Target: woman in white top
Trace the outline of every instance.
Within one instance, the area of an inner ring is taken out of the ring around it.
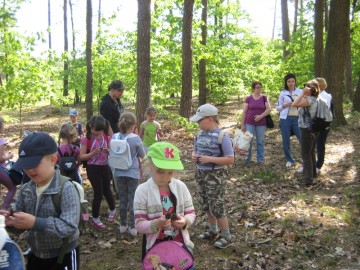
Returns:
[[[316,143],[317,153],[317,157],[316,168],[318,174],[323,165],[325,156],[325,147],[326,141],[329,131],[329,129],[325,129],[327,130],[320,131],[320,133],[318,137]],[[332,95],[326,92],[327,84],[326,80],[323,78],[316,78],[317,83],[318,82],[320,90],[320,94],[319,96],[324,100],[325,100],[329,108],[331,109],[331,107]]]
[[[292,106],[293,101],[302,94],[302,90],[296,87],[296,76],[293,74],[287,74],[284,78],[284,87],[285,89],[281,91],[279,96],[277,105],[276,110],[280,112],[280,128],[282,137],[283,147],[284,152],[286,160],[286,167],[291,167],[295,162],[291,155],[290,146],[290,138],[293,133],[300,141],[300,130],[298,124],[298,119],[299,117],[297,108]]]

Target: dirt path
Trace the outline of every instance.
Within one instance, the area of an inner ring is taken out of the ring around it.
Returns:
[[[286,170],[281,144],[281,136],[278,128],[278,118],[274,117],[276,128],[267,131],[265,151],[266,161],[264,167],[253,166],[245,167],[242,160],[238,157],[235,165],[229,171],[229,180],[227,186],[227,203],[231,230],[236,238],[232,247],[222,250],[214,248],[211,242],[203,242],[197,239],[197,235],[205,229],[207,225],[205,216],[198,210],[195,191],[194,169],[190,161],[192,146],[192,136],[179,127],[175,128],[170,125],[170,120],[160,120],[167,131],[165,139],[179,146],[186,169],[178,175],[188,186],[193,196],[197,212],[197,219],[191,230],[191,237],[195,244],[196,269],[360,269],[359,255],[360,249],[359,223],[360,193],[359,169],[360,159],[360,145],[358,136],[360,129],[359,116],[351,115],[348,120],[350,125],[333,129],[328,138],[325,165],[318,179],[318,185],[311,188],[303,188],[298,183],[301,177],[295,170],[302,165],[299,145],[296,139],[292,138],[292,151],[297,162],[297,166]],[[81,237],[81,269],[141,269],[140,259],[141,253],[141,236],[134,238],[120,235],[118,229],[119,223],[117,222],[103,231],[98,231],[89,227],[87,233]],[[34,112],[27,112],[23,123],[25,128],[56,133],[60,124],[67,119],[65,115],[44,106],[34,114],[46,115],[35,122],[30,120]],[[234,131],[240,106],[237,102],[231,102],[223,106],[219,106],[221,113],[220,121],[231,135]],[[19,134],[19,124],[9,124],[7,134]],[[10,136],[9,140],[14,152],[19,142],[18,136]],[[92,196],[89,182],[85,181],[85,186],[90,201]],[[22,239],[15,237],[25,250],[26,245]],[[106,205],[103,201],[103,213],[106,213]]]

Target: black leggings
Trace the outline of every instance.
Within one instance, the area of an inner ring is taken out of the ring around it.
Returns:
[[[92,204],[92,215],[95,219],[99,217],[100,208],[103,195],[104,196],[111,211],[115,209],[115,201],[111,189],[110,183],[112,178],[110,168],[106,165],[92,165],[88,164],[86,169],[88,177],[92,186],[94,196]]]

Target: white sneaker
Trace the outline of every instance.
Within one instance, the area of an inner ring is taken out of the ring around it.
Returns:
[[[303,167],[302,167],[298,169],[297,172],[298,173],[303,173]]]
[[[321,169],[317,168],[316,169],[316,173],[319,174],[321,173]]]
[[[288,168],[292,166],[292,163],[288,161],[286,163],[286,167]]]
[[[133,228],[129,229],[129,231],[130,235],[134,237],[137,236],[137,232],[136,228]]]
[[[127,230],[128,228],[129,227],[125,226],[120,225],[119,229],[121,234],[125,233]]]

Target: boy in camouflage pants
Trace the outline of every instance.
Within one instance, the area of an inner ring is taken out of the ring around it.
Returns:
[[[206,212],[211,228],[198,236],[201,240],[210,239],[218,236],[219,228],[221,232],[221,237],[214,243],[214,247],[225,248],[231,244],[232,237],[229,228],[226,209],[225,208],[225,191],[226,181],[228,177],[225,166],[234,163],[234,151],[230,137],[219,128],[218,113],[218,109],[214,106],[210,104],[206,104],[199,107],[195,115],[189,120],[198,123],[200,130],[195,139],[194,146],[194,150],[192,153],[192,160],[196,165],[196,171],[195,176],[196,178],[198,198],[203,211]]]

